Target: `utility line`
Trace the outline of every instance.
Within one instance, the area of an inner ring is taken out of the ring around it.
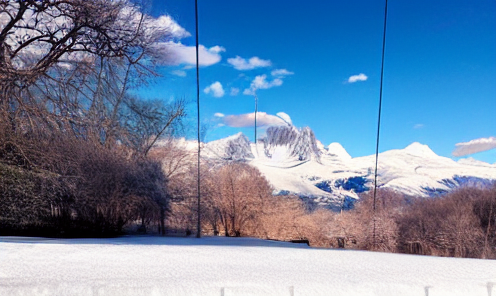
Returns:
[[[254,90],[255,103],[254,126],[254,137],[255,146],[257,143],[257,121],[258,103],[258,98],[256,92],[256,90]]]
[[[200,137],[200,87],[199,82],[200,84],[199,75],[199,35],[198,12],[198,0],[195,0],[195,12],[196,34],[196,71],[197,103],[197,140],[198,146],[197,157],[198,155],[197,164],[198,169],[197,174],[197,233],[196,237],[199,238],[201,237],[201,214],[200,191],[200,150],[201,146]]]
[[[384,69],[385,50],[386,40],[387,16],[388,0],[385,0],[384,26],[383,32],[382,55],[381,67],[380,90],[378,116],[377,135],[376,142],[375,165],[374,183],[373,206],[373,245],[375,249],[377,245],[376,234],[376,204],[377,186],[378,164],[379,145],[380,135],[381,114],[382,106],[383,87]]]

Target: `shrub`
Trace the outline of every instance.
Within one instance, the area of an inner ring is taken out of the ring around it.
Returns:
[[[412,204],[398,221],[399,227],[401,251],[408,253],[412,252],[429,255],[451,256],[458,257],[470,257],[477,258],[481,256],[483,244],[483,237],[479,222],[476,216],[473,212],[473,203],[483,191],[472,188],[465,188],[456,191],[445,196],[433,199],[419,199]]]

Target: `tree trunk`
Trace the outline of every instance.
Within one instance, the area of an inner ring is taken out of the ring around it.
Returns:
[[[165,236],[165,210],[164,206],[161,206],[160,211],[160,223],[161,235],[164,236]]]

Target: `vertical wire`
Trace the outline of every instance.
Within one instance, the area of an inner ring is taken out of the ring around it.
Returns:
[[[201,237],[201,214],[200,191],[200,150],[201,146],[200,137],[200,87],[199,82],[200,84],[199,75],[199,35],[198,12],[198,0],[195,0],[195,12],[196,34],[196,76],[197,98],[197,139],[198,147],[197,156],[198,154],[197,165],[198,170],[197,173],[197,233],[196,237],[199,238]]]
[[[377,135],[376,142],[375,165],[374,183],[373,206],[373,244],[375,249],[377,244],[376,237],[376,204],[377,186],[378,164],[379,145],[380,135],[381,116],[382,104],[383,89],[384,67],[385,52],[386,38],[387,20],[387,16],[388,0],[385,0],[384,26],[383,33],[382,54],[381,67],[380,90],[379,103],[378,116]]]
[[[254,95],[255,97],[255,109],[254,126],[254,134],[255,138],[254,141],[256,145],[257,143],[257,120],[258,104],[258,98],[255,91]]]

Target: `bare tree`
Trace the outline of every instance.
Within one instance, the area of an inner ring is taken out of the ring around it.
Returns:
[[[132,64],[136,64],[144,55],[151,53],[150,44],[171,34],[158,27],[152,27],[152,19],[141,13],[138,8],[133,6],[127,1],[114,1],[100,0],[94,1],[74,0],[54,1],[12,0],[0,2],[0,17],[3,27],[0,33],[0,54],[1,76],[5,82],[13,82],[18,86],[29,85],[42,75],[46,74],[53,65],[63,62],[69,63],[86,58],[93,59],[97,57],[103,58],[124,57]]]
[[[404,252],[459,257],[478,257],[482,254],[484,245],[484,236],[478,220],[473,211],[473,202],[481,197],[482,191],[474,188],[461,189],[442,197],[434,199],[423,199],[417,200],[410,206],[406,210],[402,217],[398,219],[400,234],[399,240],[400,246]]]
[[[406,204],[406,197],[401,194],[389,189],[379,189],[377,193],[376,209],[373,211],[373,192],[369,192],[360,196],[360,200],[357,204],[355,209],[348,213],[343,214],[344,222],[339,223],[348,229],[343,231],[347,236],[351,236],[356,242],[358,248],[362,249],[382,251],[395,252],[397,249],[398,229],[396,220],[401,214],[402,209]],[[375,241],[374,238],[374,222],[375,224]]]
[[[478,198],[474,200],[473,207],[474,214],[476,215],[480,222],[481,227],[484,233],[484,248],[482,256],[484,258],[496,258],[496,185],[494,185],[488,190],[479,190]]]
[[[126,0],[98,0],[94,1],[74,0],[37,1],[33,0],[0,1],[0,163],[51,178],[51,186],[61,189],[56,195],[49,195],[47,190],[37,188],[32,194],[40,194],[52,208],[52,213],[61,213],[71,220],[103,221],[107,228],[121,227],[128,220],[141,218],[143,223],[163,218],[168,207],[167,179],[157,162],[149,159],[147,154],[160,137],[174,134],[185,114],[183,101],[166,104],[158,101],[145,102],[131,95],[129,89],[155,74],[154,67],[157,63],[157,46],[173,38],[170,28],[159,25],[155,19],[140,12],[139,7]],[[6,187],[6,193],[11,194],[14,187]],[[161,47],[160,54],[166,53]]]
[[[2,88],[0,116],[11,124],[12,131],[32,131],[41,129],[45,133],[55,130],[70,132],[79,137],[88,137],[105,145],[113,145],[118,141],[133,148],[145,156],[159,137],[171,132],[171,128],[185,115],[183,101],[167,105],[156,102],[146,103],[129,95],[128,90],[134,84],[141,82],[149,75],[155,75],[153,68],[158,45],[173,38],[170,28],[158,26],[156,20],[140,12],[139,8],[126,1],[110,1],[106,0],[90,1],[75,0],[65,1],[12,1],[1,1],[0,10],[0,23],[4,26],[0,33],[0,80]]]
[[[328,226],[332,215],[330,211],[323,209],[312,212],[307,211],[303,202],[297,196],[272,196],[273,189],[263,175],[254,167],[242,162],[228,162],[221,164],[203,164],[202,169],[202,218],[207,224],[206,231],[212,231],[214,235],[221,234],[228,236],[246,236],[259,237],[265,239],[307,241],[316,246],[329,246]]]
[[[170,137],[161,141],[150,150],[149,157],[160,163],[163,172],[167,181],[167,197],[171,204],[169,206],[173,208],[170,215],[177,215],[170,218],[182,220],[178,223],[172,223],[172,226],[179,228],[181,224],[186,224],[188,217],[177,217],[187,212],[186,216],[191,216],[189,206],[189,202],[194,195],[192,184],[193,184],[193,176],[196,171],[194,167],[195,154],[186,147],[187,143],[185,140],[181,140]],[[162,210],[160,220],[160,231],[164,236],[166,232],[165,214]]]
[[[234,236],[247,235],[255,226],[257,217],[257,213],[262,207],[264,200],[271,196],[271,188],[267,181],[260,173],[257,169],[247,164],[239,162],[230,162],[219,166],[204,164],[202,167],[202,213],[203,218],[211,227],[215,234],[221,232],[227,236]]]

